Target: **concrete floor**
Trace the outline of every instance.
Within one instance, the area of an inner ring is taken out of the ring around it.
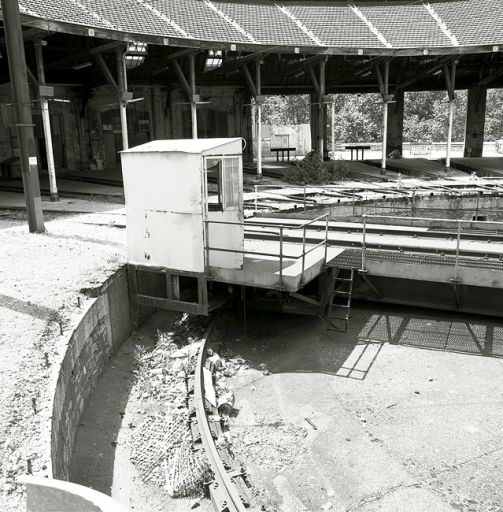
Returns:
[[[503,344],[503,323],[495,324],[483,318],[436,313],[426,310],[392,307],[380,308],[370,304],[354,307],[348,333],[327,330],[327,325],[319,319],[248,314],[248,334],[227,347],[244,358],[250,367],[230,380],[236,391],[236,407],[241,410],[230,431],[239,436],[242,426],[257,424],[259,417],[279,417],[282,422],[307,429],[308,433],[302,444],[294,448],[298,453],[294,463],[272,472],[263,452],[260,459],[244,456],[253,480],[263,486],[267,503],[275,509],[286,511],[406,511],[414,512],[459,510],[473,512],[503,511],[503,444],[501,437],[503,426],[503,360],[481,356],[488,334],[497,345]],[[258,368],[265,363],[273,374],[265,377]],[[425,350],[418,347],[437,348]]]

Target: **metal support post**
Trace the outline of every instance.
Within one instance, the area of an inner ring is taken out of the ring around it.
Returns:
[[[41,108],[43,126],[45,142],[47,163],[49,179],[50,195],[51,201],[59,201],[59,197],[57,187],[54,159],[51,129],[49,107],[49,103],[46,97],[42,95],[39,90],[39,96]],[[40,86],[44,86],[46,83],[43,56],[43,49],[44,43],[41,41],[37,41],[35,45],[35,50],[37,70],[38,80]]]
[[[335,100],[333,100],[331,106],[331,144],[332,156],[335,157]]]
[[[304,272],[305,266],[305,250],[306,232],[306,226],[304,226],[303,229],[303,233],[302,252],[302,272],[301,279]]]
[[[304,185],[303,192],[303,207],[304,213],[306,210],[306,185]]]
[[[381,169],[386,170],[387,150],[387,140],[388,118],[388,99],[387,99],[389,87],[389,62],[387,59],[384,64],[383,91],[383,132],[382,155]]]
[[[127,103],[125,98],[125,94],[127,91],[127,77],[125,63],[125,50],[122,48],[117,50],[117,68],[118,72],[119,100],[119,106],[121,126],[122,144],[122,149],[124,150],[129,149],[127,120]]]
[[[326,66],[325,60],[320,61],[319,91],[319,127],[318,132],[319,142],[318,144],[321,158],[323,161],[324,155],[324,148],[326,125],[326,119],[324,115],[325,109],[324,99],[325,93],[325,89],[326,75],[325,70]]]
[[[262,176],[262,129],[261,125],[262,121],[262,115],[261,92],[261,61],[257,59],[256,64],[256,89],[257,93],[256,102],[257,132],[257,175],[260,179]]]
[[[352,215],[354,218],[355,214],[355,191],[353,188],[352,193]]]
[[[257,197],[258,193],[258,186],[256,185],[254,186],[255,190],[255,203],[254,201],[255,209],[255,214],[258,210],[258,201]]]
[[[458,221],[457,239],[456,244],[456,248],[455,269],[455,282],[457,282],[459,277],[459,255],[460,249],[461,229],[461,221]]]
[[[19,152],[29,229],[32,232],[45,233],[41,199],[35,142],[25,59],[24,44],[20,20],[18,0],[1,0],[2,13],[8,59],[11,87],[16,116],[16,127],[19,144]]]
[[[446,161],[445,165],[446,169],[450,168],[451,162],[451,148],[452,140],[453,122],[455,107],[454,100],[449,100],[449,114],[448,129],[447,142],[446,157]]]
[[[363,221],[362,240],[362,260],[361,258],[362,266],[361,271],[365,273],[365,261],[366,241],[366,219],[367,218],[363,217]]]
[[[280,289],[284,288],[283,287],[283,229],[284,229],[281,225],[280,230],[280,258],[279,262],[280,268]]]
[[[449,110],[448,129],[447,142],[446,155],[445,170],[449,169],[451,164],[451,154],[452,136],[454,115],[456,106],[455,105],[455,89],[456,67],[456,61],[452,62],[451,72],[449,76],[449,70],[447,65],[444,66],[444,70],[449,100]]]
[[[328,213],[326,217],[325,234],[325,238],[324,257],[324,265],[328,264],[327,263],[328,245],[328,228],[329,224],[328,219]]]
[[[479,216],[480,198],[481,192],[477,192],[477,196],[476,207],[475,219],[477,220]]]
[[[195,70],[195,56],[192,52],[189,56],[190,78],[190,86],[192,94],[192,98],[190,98],[191,115],[192,135],[192,139],[198,139],[197,112],[197,106],[195,100],[196,89]]]

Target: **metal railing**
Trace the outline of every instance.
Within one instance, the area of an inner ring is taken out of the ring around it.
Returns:
[[[396,187],[388,188],[378,187],[366,189],[348,188],[341,184],[314,185],[291,185],[255,184],[253,198],[246,199],[245,203],[253,203],[253,209],[255,213],[259,213],[259,199],[266,199],[295,203],[300,202],[304,211],[311,206],[332,206],[336,204],[333,200],[338,199],[337,204],[352,207],[352,216],[356,216],[358,207],[359,214],[363,215],[365,209],[372,210],[390,210],[410,212],[412,216],[418,211],[422,210],[449,211],[450,207],[435,207],[430,205],[418,206],[416,200],[434,193],[440,195],[455,195],[459,197],[474,197],[477,204],[473,207],[468,206],[455,208],[460,211],[475,212],[477,216],[480,211],[491,213],[503,213],[503,208],[480,208],[480,196],[490,196],[503,193],[503,181],[503,177],[484,177],[488,185],[502,187],[489,189],[484,188],[484,182],[476,181],[468,183],[460,183],[464,188],[451,188],[445,185],[439,185],[432,182],[432,185],[419,185],[403,187],[397,182]],[[377,200],[402,202],[409,199],[409,204],[375,204]],[[259,189],[270,193],[270,197],[259,198]],[[285,189],[292,190],[289,195],[275,194],[275,192]],[[319,200],[308,197],[312,195],[326,196],[326,200]],[[483,188],[481,190],[467,190],[467,187]],[[490,180],[498,180],[502,183],[492,184]]]
[[[328,221],[328,212],[300,225],[291,225],[282,223],[254,222],[250,225],[245,222],[240,222],[205,220],[206,248],[207,273],[209,274],[210,262],[210,252],[215,251],[246,255],[252,255],[279,258],[280,289],[283,285],[284,259],[297,260],[301,259],[301,281],[304,274],[306,266],[306,256],[323,245],[324,247],[323,266],[327,264],[329,222]],[[211,224],[218,225],[241,226],[244,228],[252,226],[256,227],[277,228],[279,237],[279,252],[270,252],[246,250],[232,249],[220,247],[210,247],[210,231],[209,227]],[[302,230],[302,252],[298,255],[290,255],[284,253],[284,235],[287,230],[293,231]],[[325,234],[324,239],[310,247],[306,249],[306,232],[310,225],[325,219]]]
[[[475,224],[489,224],[503,227],[503,222],[498,222],[488,221],[490,222],[458,219],[434,218],[396,216],[376,215],[370,215],[364,214],[362,217],[363,226],[361,247],[362,251],[361,258],[361,271],[366,272],[366,263],[367,241],[366,237],[367,219],[390,219],[411,221],[411,228],[415,221],[441,222],[450,223],[457,226],[456,237],[456,245],[454,253],[455,255],[454,261],[455,271],[453,282],[459,282],[459,271],[460,249],[462,234],[462,224],[468,224],[472,226]],[[452,249],[445,249],[444,247],[443,252],[453,252]],[[496,255],[494,259],[501,259],[501,253],[499,258]],[[419,248],[416,252],[421,252]]]

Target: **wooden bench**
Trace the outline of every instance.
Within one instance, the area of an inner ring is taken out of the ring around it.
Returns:
[[[351,160],[353,160],[353,151],[356,150],[356,160],[358,160],[358,151],[361,150],[362,154],[361,160],[362,159],[363,161],[364,157],[364,151],[365,149],[370,150],[372,146],[368,145],[355,144],[351,144],[349,145],[345,145],[345,149],[351,151]]]
[[[290,151],[294,152],[295,150],[296,152],[296,148],[292,147],[284,147],[282,148],[270,148],[271,152],[276,152],[276,158],[278,163],[279,159],[279,154],[281,151],[282,155],[282,162],[284,162],[285,151],[287,154],[287,160],[289,163],[290,159]]]

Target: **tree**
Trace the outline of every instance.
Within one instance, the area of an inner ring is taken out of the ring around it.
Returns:
[[[310,113],[309,96],[305,95],[292,95],[290,96],[267,96],[262,108],[262,120],[264,124],[273,125],[295,125],[309,122]]]

